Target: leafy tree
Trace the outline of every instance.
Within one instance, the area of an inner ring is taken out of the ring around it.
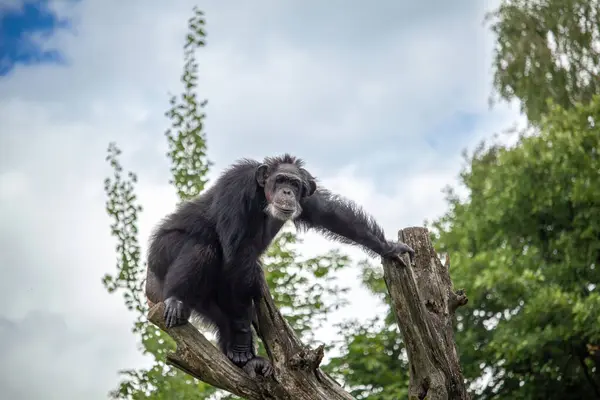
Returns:
[[[492,22],[492,30],[497,36],[494,64],[495,76],[495,86],[501,98],[508,100],[515,98],[521,101],[522,109],[532,123],[540,123],[542,115],[549,109],[545,99],[551,98],[559,105],[565,108],[573,107],[577,102],[588,103],[594,94],[600,94],[600,0],[503,0],[499,8],[489,16]]]
[[[474,381],[489,373],[489,382],[476,398],[529,399],[583,399],[600,398],[600,275],[600,129],[600,96],[595,96],[589,103],[576,105],[567,110],[550,102],[548,115],[540,120],[539,129],[523,133],[515,147],[482,144],[474,153],[467,168],[461,173],[461,181],[468,191],[468,199],[460,199],[451,188],[448,193],[450,210],[433,224],[436,244],[440,251],[450,253],[454,266],[452,275],[455,285],[466,289],[472,306],[458,309],[457,340],[465,376]]]
[[[170,337],[145,320],[148,309],[142,286],[145,273],[145,264],[141,260],[141,251],[137,233],[137,218],[142,209],[135,194],[136,174],[130,171],[125,178],[118,158],[121,152],[115,144],[111,142],[107,159],[114,171],[113,178],[106,178],[105,185],[107,196],[107,212],[112,221],[111,228],[112,235],[117,238],[117,274],[105,274],[103,282],[109,292],[119,291],[123,293],[126,306],[136,314],[136,321],[132,330],[141,337],[142,352],[154,358],[154,365],[148,370],[126,370],[121,372],[125,378],[111,394],[112,398],[143,399],[206,399],[214,393],[215,389],[204,383],[193,379],[165,363],[166,354],[176,348]],[[171,107],[166,114],[172,121],[172,128],[166,132],[171,162],[172,181],[181,199],[189,198],[200,192],[206,183],[205,177],[210,164],[205,155],[206,147],[202,127],[203,114],[201,110],[206,102],[198,102],[194,90],[197,79],[197,65],[194,53],[197,48],[204,45],[203,16],[196,8],[188,23],[189,32],[184,49],[185,64],[182,79],[184,91],[179,98],[172,96],[170,100]]]
[[[124,379],[120,382],[119,387],[110,393],[112,398],[133,399],[208,399],[216,396],[230,398],[206,383],[201,382],[165,364],[166,353],[174,350],[174,342],[170,337],[145,320],[148,309],[142,286],[146,267],[142,261],[137,229],[138,215],[143,210],[135,194],[137,175],[132,172],[124,173],[119,158],[121,150],[112,142],[108,149],[107,159],[113,170],[113,176],[106,179],[105,188],[107,195],[106,209],[111,221],[111,233],[117,240],[117,271],[113,274],[106,274],[102,281],[108,291],[122,293],[126,306],[135,313],[136,319],[132,331],[141,338],[141,351],[154,358],[154,365],[150,369],[120,371]],[[345,304],[345,300],[342,296],[347,290],[336,283],[334,272],[348,265],[349,258],[335,251],[301,261],[298,252],[293,247],[301,241],[292,233],[287,230],[277,237],[268,250],[264,260],[265,273],[272,295],[291,325],[302,338],[309,343],[314,341],[313,331],[321,325],[331,311]],[[182,78],[184,89],[182,95],[170,97],[170,107],[166,115],[172,122],[172,126],[165,134],[169,148],[167,155],[171,161],[172,183],[181,201],[200,194],[207,183],[206,175],[211,165],[206,154],[206,137],[203,131],[204,107],[207,102],[198,100],[195,92],[198,78],[195,51],[204,45],[204,17],[201,11],[194,9],[194,14],[188,22],[188,33],[184,50],[185,63]]]
[[[499,8],[489,15],[497,39],[494,63],[496,90],[504,100],[518,99],[531,122],[541,126],[541,134],[523,137],[514,149],[481,145],[469,161],[470,169],[462,172],[461,179],[470,196],[462,202],[451,189],[448,193],[450,210],[432,225],[435,243],[440,250],[451,254],[453,263],[452,275],[455,286],[467,289],[472,306],[458,309],[457,340],[465,376],[476,382],[491,373],[491,383],[478,398],[599,398],[600,351],[598,340],[598,290],[598,226],[585,220],[597,216],[599,193],[590,188],[598,181],[598,104],[586,106],[598,93],[600,62],[600,6],[597,0],[503,0]],[[333,359],[327,368],[350,385],[356,398],[385,399],[405,397],[408,375],[404,350],[392,314],[362,324],[352,321],[342,326],[342,356]],[[380,269],[365,263],[363,281],[372,292],[387,303],[387,296]],[[578,227],[572,224],[576,214],[580,218]],[[574,187],[581,197],[572,198]],[[530,236],[539,235],[535,243]],[[502,225],[496,221],[502,214]],[[543,118],[550,109],[551,117]]]

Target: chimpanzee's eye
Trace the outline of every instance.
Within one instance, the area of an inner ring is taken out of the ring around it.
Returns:
[[[285,181],[285,177],[281,175],[278,175],[275,180],[277,184],[281,184],[282,183]]]

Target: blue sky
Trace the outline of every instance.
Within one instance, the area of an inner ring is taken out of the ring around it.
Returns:
[[[65,61],[57,49],[45,49],[37,41],[32,39],[32,35],[46,37],[52,35],[57,29],[68,29],[69,25],[67,20],[59,18],[48,6],[48,0],[41,0],[26,3],[18,8],[0,10],[0,76],[5,76],[14,68],[15,64],[30,65],[30,66],[43,63],[60,63]]]
[[[382,223],[388,237],[394,239],[397,230],[441,215],[446,209],[442,188],[455,182],[462,164],[461,152],[522,120],[517,107],[502,104],[489,109],[493,36],[481,22],[496,0],[451,3],[443,0],[383,0],[371,6],[345,0],[292,2],[261,0],[228,8],[225,2],[181,0],[173,3],[160,0],[50,0],[43,2],[0,0],[0,69],[0,327],[0,386],[11,399],[102,399],[118,383],[118,370],[148,365],[130,331],[132,318],[117,295],[107,294],[101,283],[102,275],[114,269],[114,245],[104,208],[103,180],[110,171],[104,160],[109,141],[116,140],[123,151],[122,163],[139,175],[138,196],[144,208],[140,221],[140,243],[145,247],[150,230],[177,202],[170,184],[165,137],[168,94],[179,91],[186,23],[195,4],[206,13],[207,47],[197,54],[200,66],[199,95],[208,99],[206,127],[209,157],[214,163],[210,178],[236,159],[290,152],[305,159],[308,167],[326,187],[361,204]],[[351,289],[351,306],[336,313],[330,324],[383,309],[360,285],[355,268],[339,276]],[[337,247],[358,261],[366,256],[352,247],[331,243],[315,234],[306,234],[299,251],[307,257]],[[327,342],[337,337],[335,329],[326,326],[316,337]],[[83,357],[90,365],[77,366]]]

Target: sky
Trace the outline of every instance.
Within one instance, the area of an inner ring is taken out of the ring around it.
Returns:
[[[135,0],[0,0],[0,293],[0,393],[9,399],[103,399],[118,383],[120,369],[149,366],[130,330],[133,319],[118,295],[108,294],[101,283],[102,275],[115,270],[115,253],[104,203],[103,180],[111,171],[105,160],[108,143],[115,140],[123,151],[122,164],[139,175],[138,193],[144,209],[140,222],[140,240],[145,249],[150,229],[176,205],[176,196],[170,184],[164,132],[169,122],[164,116],[170,93],[178,93],[186,25],[195,4],[206,13],[207,46],[197,54],[200,66],[199,97],[208,99],[206,127],[209,157],[214,164],[209,176],[214,179],[223,167],[242,157],[261,158],[289,151],[302,158],[324,186],[357,202],[380,221],[389,239],[396,239],[398,229],[420,225],[444,213],[447,207],[442,188],[455,184],[463,163],[462,152],[523,120],[516,105],[498,104],[491,108],[487,102],[492,92],[491,62],[494,39],[482,19],[497,1],[382,0],[366,8],[364,2],[342,0],[291,2],[260,0],[228,6],[228,2]],[[367,319],[384,308],[359,285],[357,267],[340,275],[344,285],[352,287],[350,306],[336,313],[330,324],[352,317]],[[357,261],[366,258],[359,250],[305,233],[301,253],[307,257],[338,247]],[[326,327],[317,334],[322,341],[336,339],[336,330]]]

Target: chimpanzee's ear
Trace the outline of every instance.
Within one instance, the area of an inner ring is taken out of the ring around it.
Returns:
[[[317,186],[315,180],[311,178],[308,182],[309,186],[309,190],[307,192],[307,197],[313,195],[317,188]]]
[[[255,176],[257,182],[260,187],[264,187],[266,183],[266,181],[268,177],[268,165],[264,164],[261,164],[256,170]]]
[[[305,195],[306,197],[311,196],[315,192],[317,188],[315,179],[312,176],[306,169],[302,168],[301,167],[301,172],[304,176],[305,183],[304,188],[305,186]]]

